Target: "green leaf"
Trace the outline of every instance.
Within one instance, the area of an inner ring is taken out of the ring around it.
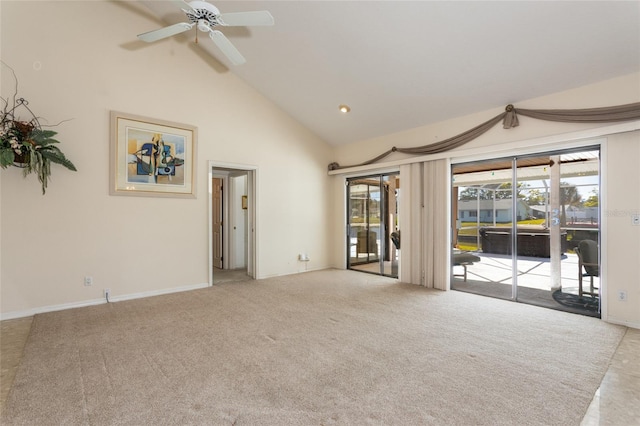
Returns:
[[[50,139],[44,139],[40,140],[36,139],[32,139],[36,142],[37,145],[42,146],[47,146],[55,144],[60,143],[60,142],[54,139],[48,138]]]
[[[73,171],[77,171],[75,165],[69,160],[66,157],[57,147],[49,146],[40,150],[39,150],[42,157],[54,163],[62,165],[68,169]]]
[[[12,149],[8,148],[9,149],[4,149],[0,150],[0,167],[5,168],[10,165],[14,162],[15,156],[14,152]]]
[[[34,138],[47,139],[57,134],[57,132],[50,130],[36,129],[31,132],[31,136]]]
[[[30,137],[37,145],[43,146],[47,146],[53,144],[60,143],[56,139],[51,138],[58,133],[48,130],[36,129],[31,132]]]

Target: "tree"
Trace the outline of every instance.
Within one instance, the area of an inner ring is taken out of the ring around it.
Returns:
[[[572,185],[566,182],[560,182],[560,193],[561,215],[561,226],[566,226],[566,206],[579,207],[582,203],[582,199],[575,185]]]
[[[525,201],[527,205],[532,206],[540,205],[544,205],[546,197],[545,197],[544,193],[539,190],[535,189],[533,189],[528,191],[526,196],[524,197],[524,201]]]
[[[480,200],[491,200],[492,196],[491,191],[479,188],[473,187],[466,187],[464,190],[460,191],[458,197],[460,201],[464,201],[477,200],[479,195]]]
[[[598,207],[599,205],[599,195],[597,189],[593,189],[590,196],[583,202],[583,206],[586,207]]]
[[[496,191],[496,200],[503,199],[512,199],[512,183],[504,183],[499,185]],[[529,185],[525,183],[519,182],[517,184],[515,194],[517,199],[525,199],[525,196],[522,191],[526,189]]]

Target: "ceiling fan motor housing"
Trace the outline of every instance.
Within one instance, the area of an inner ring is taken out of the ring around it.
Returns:
[[[193,23],[198,23],[198,28],[202,31],[208,31],[210,28],[221,24],[218,18],[220,14],[219,10],[214,6],[204,1],[193,1],[189,3],[191,10],[184,10],[189,20]],[[200,21],[205,21],[209,26],[205,28],[206,24],[204,24]]]

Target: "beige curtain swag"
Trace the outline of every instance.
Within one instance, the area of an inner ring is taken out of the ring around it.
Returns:
[[[623,105],[597,108],[577,109],[547,110],[517,109],[512,104],[507,105],[504,112],[473,128],[460,134],[445,140],[424,146],[408,148],[400,148],[394,147],[372,159],[356,165],[348,166],[341,166],[335,162],[329,164],[328,169],[333,170],[366,165],[375,163],[395,152],[413,155],[427,155],[447,151],[461,146],[482,135],[502,120],[504,130],[519,126],[518,115],[549,121],[576,123],[602,123],[635,120],[640,119],[640,102]]]

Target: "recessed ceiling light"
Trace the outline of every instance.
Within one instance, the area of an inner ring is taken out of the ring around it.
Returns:
[[[351,109],[348,105],[342,104],[343,105],[339,105],[339,108],[340,112],[345,113],[345,114],[350,112],[351,110]]]

